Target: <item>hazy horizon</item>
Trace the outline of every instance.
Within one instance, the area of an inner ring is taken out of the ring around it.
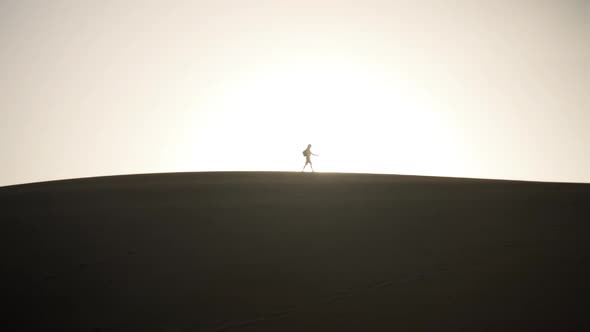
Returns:
[[[41,181],[122,174],[201,171],[300,171],[305,161],[300,152],[311,142],[316,171],[423,175],[566,182],[590,182],[589,36],[590,2],[586,1],[357,1],[132,1],[96,1],[0,1],[0,147],[1,159],[0,186]]]

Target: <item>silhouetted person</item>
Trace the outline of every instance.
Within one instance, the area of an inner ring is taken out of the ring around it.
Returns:
[[[313,154],[311,151],[311,144],[308,144],[307,148],[303,151],[303,154],[306,158],[306,162],[302,170],[302,172],[303,172],[308,164],[309,164],[312,170],[312,172],[314,172],[313,165],[312,166],[311,156],[318,156],[320,155]]]

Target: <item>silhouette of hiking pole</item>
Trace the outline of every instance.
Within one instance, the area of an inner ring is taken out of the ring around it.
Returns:
[[[306,159],[306,161],[304,166],[301,172],[305,172],[304,171],[308,164],[310,165],[312,172],[314,172],[313,165],[312,166],[311,156],[320,156],[313,153],[312,154],[311,147],[313,145],[309,144],[308,144],[307,148],[302,152],[303,155]]]

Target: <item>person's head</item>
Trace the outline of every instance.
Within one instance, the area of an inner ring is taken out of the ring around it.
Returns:
[[[308,144],[308,148],[311,148],[313,146],[310,144]]]

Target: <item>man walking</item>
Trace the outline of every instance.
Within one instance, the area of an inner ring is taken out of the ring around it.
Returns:
[[[311,156],[318,156],[320,155],[313,154],[311,151],[311,144],[308,144],[307,148],[303,151],[303,154],[306,158],[306,162],[302,170],[302,172],[303,172],[308,164],[310,165],[312,172],[314,172],[313,165],[312,166]]]

